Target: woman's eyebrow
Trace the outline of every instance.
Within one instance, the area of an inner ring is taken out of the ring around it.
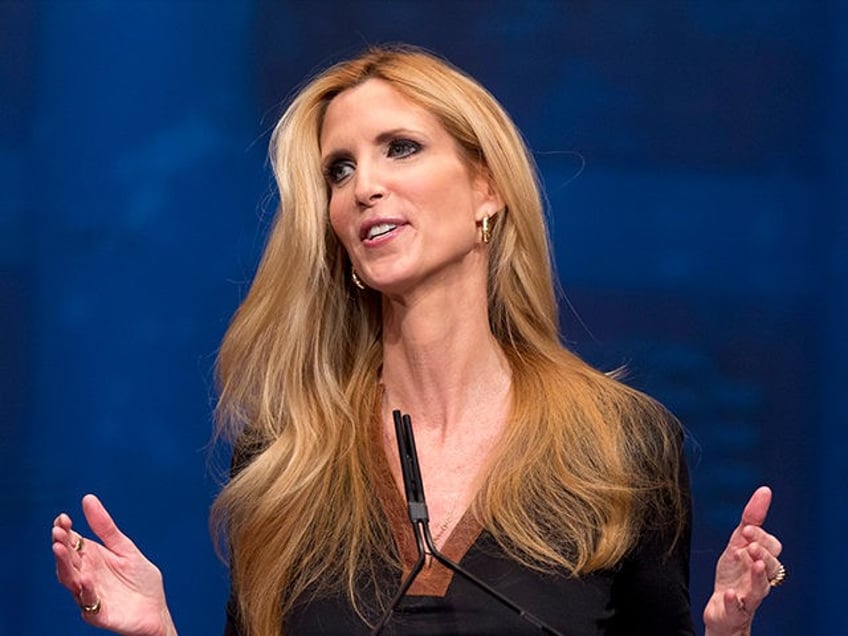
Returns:
[[[426,137],[426,134],[422,131],[405,127],[399,127],[380,132],[374,139],[374,144],[381,145],[387,143],[401,136],[409,135],[417,137]],[[321,159],[321,165],[325,168],[340,159],[347,159],[351,157],[351,152],[343,148],[339,148],[331,151]]]
[[[401,127],[388,130],[379,134],[375,139],[376,143],[381,144],[386,143],[400,136],[406,135],[421,136],[425,134],[421,131],[419,131],[408,128]]]

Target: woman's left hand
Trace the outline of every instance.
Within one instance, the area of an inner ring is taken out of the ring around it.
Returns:
[[[763,486],[757,489],[745,506],[740,523],[733,532],[727,546],[717,562],[714,592],[706,606],[703,616],[707,636],[742,636],[750,634],[752,620],[755,612],[772,587],[780,583],[785,576],[785,571],[778,559],[782,549],[780,541],[762,528],[771,502],[772,494],[768,487]]]
[[[161,573],[118,528],[100,501],[91,494],[83,498],[83,511],[91,529],[103,543],[81,536],[72,526],[71,518],[63,512],[55,519],[52,530],[52,549],[55,557],[57,578],[73,595],[81,610],[82,617],[88,624],[126,636],[176,636],[177,632],[167,606]]]

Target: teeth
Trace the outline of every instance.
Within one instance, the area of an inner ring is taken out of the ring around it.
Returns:
[[[389,232],[397,227],[396,225],[388,223],[382,223],[373,226],[369,228],[366,238],[371,239]]]

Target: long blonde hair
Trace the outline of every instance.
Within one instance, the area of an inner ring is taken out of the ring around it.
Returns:
[[[507,209],[496,217],[490,247],[488,294],[490,324],[512,367],[513,403],[510,421],[490,463],[489,474],[474,504],[475,515],[512,557],[532,568],[562,568],[577,575],[616,564],[632,546],[647,516],[658,513],[681,527],[682,503],[676,483],[679,451],[676,431],[665,411],[650,399],[586,365],[559,342],[557,308],[543,211],[533,162],[516,127],[496,100],[479,84],[444,61],[419,50],[401,47],[374,49],[322,72],[296,96],[272,134],[271,153],[281,204],[253,284],[224,338],[218,361],[219,399],[217,414],[220,431],[235,440],[237,457],[249,457],[213,503],[212,523],[229,548],[232,582],[247,633],[263,636],[281,633],[285,617],[299,598],[341,585],[357,608],[357,590],[388,566],[400,568],[388,522],[374,495],[374,426],[378,411],[378,369],[382,359],[380,294],[352,288],[347,257],[329,226],[327,190],[320,166],[319,135],[326,106],[336,95],[373,77],[386,81],[407,98],[435,115],[472,163],[487,170]]]

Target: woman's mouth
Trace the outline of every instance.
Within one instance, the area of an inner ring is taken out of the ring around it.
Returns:
[[[365,238],[369,240],[373,239],[386,234],[397,228],[397,224],[391,223],[381,223],[370,227],[367,232]]]
[[[387,239],[400,228],[406,224],[405,221],[393,219],[384,219],[380,220],[375,220],[371,222],[366,222],[362,227],[360,231],[360,240],[367,243],[375,244],[379,244],[383,238]]]

